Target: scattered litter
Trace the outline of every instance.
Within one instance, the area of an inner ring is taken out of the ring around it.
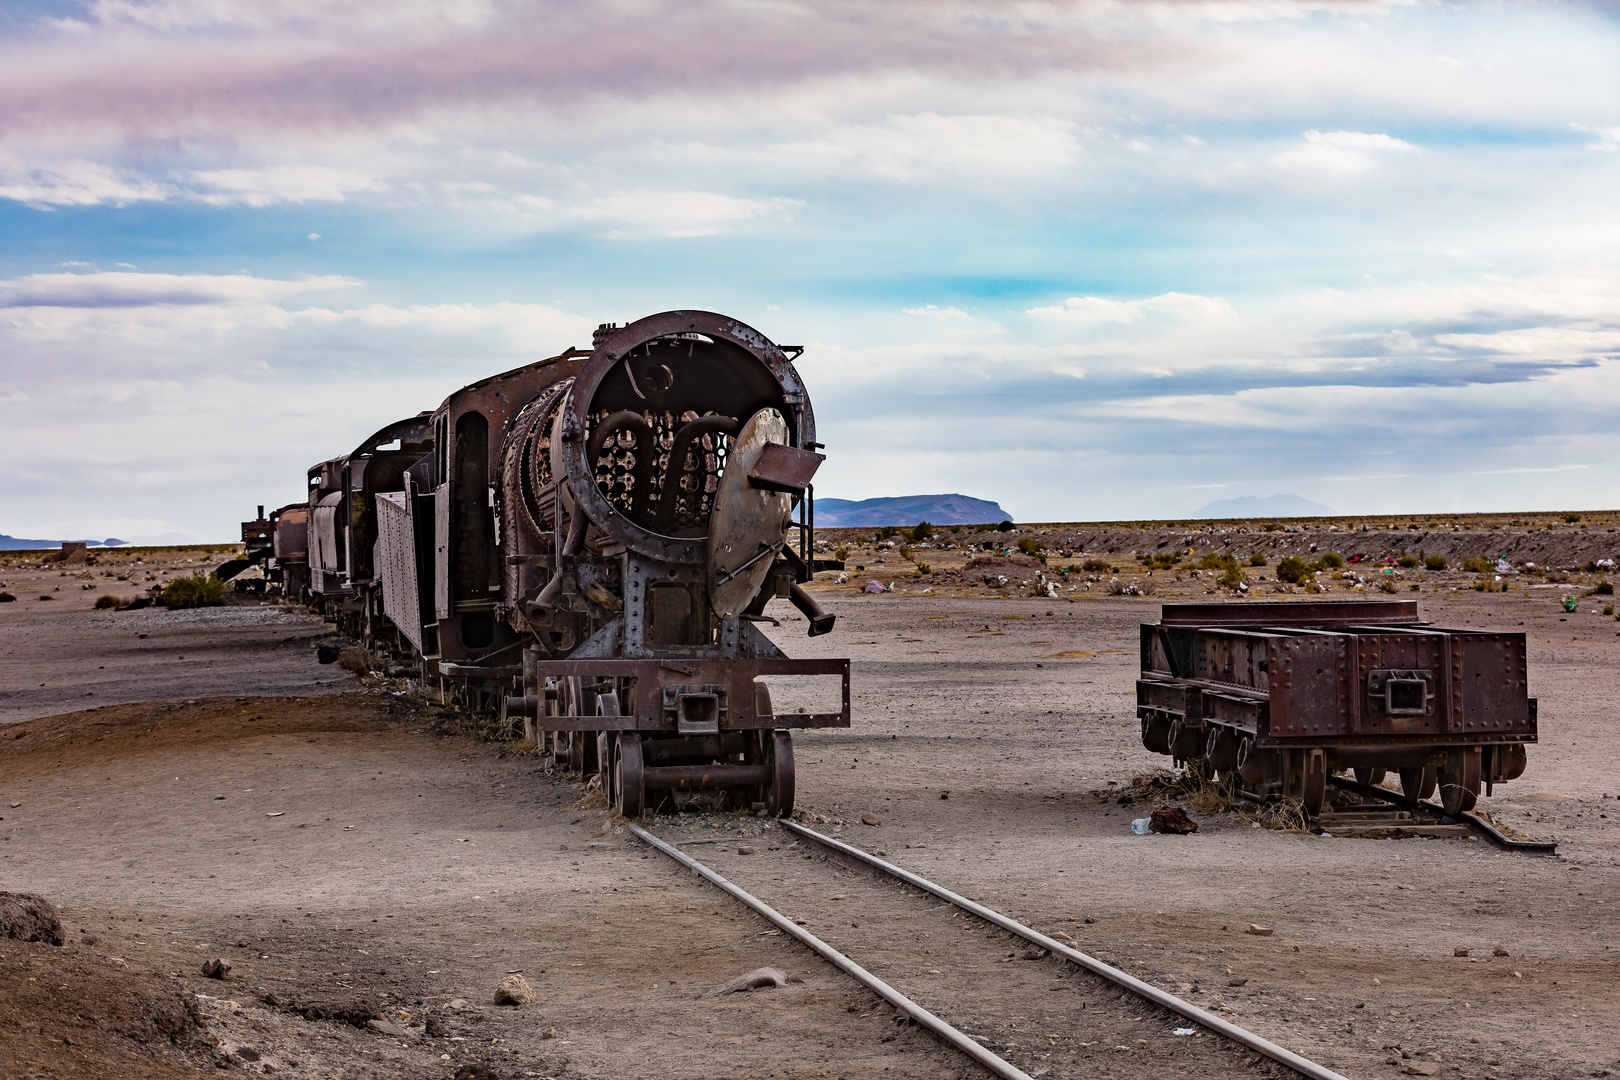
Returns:
[[[1134,835],[1144,835],[1148,834],[1150,830],[1151,818],[1138,818],[1131,821],[1131,830]]]
[[[1250,924],[1245,933],[1256,936],[1271,936],[1274,932],[1272,928],[1261,926],[1257,924]]]
[[[862,592],[865,594],[880,594],[889,591],[882,583],[875,580],[868,580],[863,587]]]
[[[1193,1036],[1197,1035],[1196,1028],[1178,1028],[1174,1029],[1173,1034],[1180,1037]]]
[[[265,815],[270,818],[284,816],[285,812],[269,812]]]

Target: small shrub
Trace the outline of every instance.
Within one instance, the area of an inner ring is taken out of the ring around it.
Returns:
[[[1482,557],[1473,557],[1464,561],[1462,568],[1465,572],[1480,573],[1489,573],[1492,568],[1491,562]]]
[[[1474,590],[1482,592],[1489,591],[1489,582],[1482,580],[1477,580],[1474,585]]]
[[[1003,533],[1012,531],[1016,528],[1010,520],[1004,520],[995,526],[995,530]]]
[[[1105,561],[1098,559],[1087,559],[1082,562],[1081,567],[1082,571],[1091,572],[1110,573],[1113,569],[1111,565]]]
[[[1427,555],[1423,561],[1424,566],[1427,570],[1434,571],[1444,571],[1447,567],[1447,561],[1445,557],[1438,555]]]
[[[1577,514],[1567,514],[1563,516],[1563,522],[1570,524],[1577,524],[1581,519],[1581,515]]]
[[[1411,569],[1416,567],[1420,564],[1416,558],[1406,555],[1402,555],[1397,561],[1397,565],[1405,569]]]
[[[1606,605],[1603,610],[1604,615],[1614,615],[1614,604],[1611,603]]]
[[[876,537],[880,540],[885,540],[897,535],[898,530],[891,526],[885,526],[878,529]]]
[[[1288,556],[1279,561],[1276,568],[1276,573],[1279,580],[1292,584],[1296,584],[1311,575],[1312,571],[1303,560],[1293,556]]]
[[[116,608],[124,605],[124,602],[121,598],[108,594],[104,594],[99,597],[93,605],[94,609],[101,610]]]
[[[352,646],[345,648],[340,652],[336,664],[359,678],[373,671],[381,671],[384,666],[383,661],[364,648]]]
[[[902,544],[897,550],[901,558],[910,561],[912,558],[912,550],[908,544]]]
[[[1246,580],[1242,570],[1234,561],[1233,565],[1227,568],[1225,572],[1219,580],[1220,585],[1227,588],[1236,588]]]
[[[1018,540],[1016,546],[1018,551],[1026,555],[1038,557],[1044,549],[1044,544],[1032,537],[1023,537]]]
[[[920,577],[931,573],[931,569],[929,565],[925,563],[918,563],[916,566],[916,575]]]
[[[834,551],[834,557],[839,561],[844,561],[848,559],[850,555],[850,553],[848,549],[841,547]]]
[[[1383,593],[1390,594],[1397,592],[1397,586],[1395,581],[1391,578],[1387,576],[1382,576],[1378,582],[1378,587]]]
[[[225,583],[212,574],[200,570],[187,577],[176,578],[163,589],[162,598],[164,605],[172,609],[179,609],[209,606],[222,606],[225,602]]]
[[[1203,557],[1198,564],[1201,569],[1218,570],[1229,570],[1238,567],[1237,559],[1229,554],[1211,552]]]
[[[935,528],[929,523],[925,521],[921,521],[914,528],[910,530],[910,537],[915,542],[922,542],[927,540],[935,535]]]
[[[1252,567],[1263,567],[1267,565],[1267,560],[1263,554],[1256,552],[1250,556],[1248,564]]]
[[[1610,582],[1606,580],[1598,582],[1593,592],[1598,595],[1614,595],[1615,590],[1614,585]]]
[[[16,596],[8,592],[0,591],[0,603],[8,603],[16,601]]]
[[[1339,554],[1335,552],[1328,552],[1321,555],[1317,561],[1318,568],[1325,569],[1335,569],[1342,568],[1345,564],[1344,558]]]

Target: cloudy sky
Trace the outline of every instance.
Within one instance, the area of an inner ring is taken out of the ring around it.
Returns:
[[[299,498],[304,468],[476,378],[588,341],[592,326],[683,306],[720,310],[797,345],[830,456],[817,490],[844,498],[951,491],[997,500],[1020,520],[1185,516],[1215,498],[1293,492],[1349,513],[1614,507],[1620,486],[1620,11],[1603,5],[1309,2],[1057,2],[717,0],[517,3],[477,0],[9,0],[0,7],[0,527],[10,535],[228,538],[254,505]]]

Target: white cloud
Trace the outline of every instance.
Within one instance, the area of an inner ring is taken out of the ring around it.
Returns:
[[[1272,164],[1282,169],[1324,173],[1348,174],[1370,171],[1379,165],[1384,154],[1415,151],[1414,145],[1388,135],[1345,131],[1324,132],[1308,129],[1296,147],[1272,156]]]
[[[930,304],[923,306],[903,309],[904,314],[941,319],[972,321],[974,317],[954,306],[941,307]]]
[[[1587,148],[1608,152],[1620,151],[1620,126],[1604,127],[1592,127],[1578,124],[1573,126],[1577,129],[1588,131],[1596,135],[1598,140],[1589,144]]]
[[[89,206],[107,203],[118,206],[144,201],[165,201],[176,193],[172,186],[146,178],[133,171],[87,160],[72,160],[46,165],[25,165],[9,154],[10,160],[0,161],[0,199],[9,199],[41,209],[71,206]]]
[[[193,197],[211,205],[224,206],[239,204],[254,207],[263,207],[284,202],[296,203],[326,201],[343,202],[349,194],[360,192],[378,192],[386,189],[388,184],[357,169],[306,165],[280,165],[254,169],[244,168],[193,171],[188,175],[191,181],[203,189],[194,192]]]
[[[692,237],[712,235],[739,223],[768,216],[790,219],[791,213],[804,204],[800,200],[784,198],[740,198],[711,192],[693,191],[674,192],[642,190],[596,198],[572,207],[567,215],[578,220],[616,225],[624,232],[649,233],[670,237]]]
[[[163,305],[267,304],[305,293],[352,288],[363,284],[357,279],[338,276],[310,277],[293,281],[259,278],[246,275],[181,275],[108,271],[85,274],[61,273],[30,275],[0,282],[0,308],[124,308]]]
[[[1225,300],[1193,294],[1171,292],[1140,300],[1121,301],[1092,296],[1070,297],[1060,305],[1029,309],[1026,313],[1039,319],[1090,325],[1109,323],[1135,323],[1153,314],[1179,320],[1220,318],[1234,313]]]

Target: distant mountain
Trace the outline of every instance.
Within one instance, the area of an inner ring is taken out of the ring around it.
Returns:
[[[19,550],[52,549],[60,548],[64,541],[52,540],[34,540],[13,537],[5,534],[0,534],[0,550]],[[108,538],[104,540],[89,540],[81,541],[92,546],[101,546],[111,547],[127,545],[127,541],[115,538]]]
[[[1332,508],[1303,498],[1294,494],[1277,494],[1264,498],[1249,496],[1213,501],[1190,516],[1194,518],[1266,518],[1330,516],[1337,512]]]
[[[1010,516],[996,503],[955,494],[876,498],[857,501],[819,497],[815,501],[815,525],[823,527],[869,527],[913,525],[925,520],[934,525],[983,524],[1010,520]]]

